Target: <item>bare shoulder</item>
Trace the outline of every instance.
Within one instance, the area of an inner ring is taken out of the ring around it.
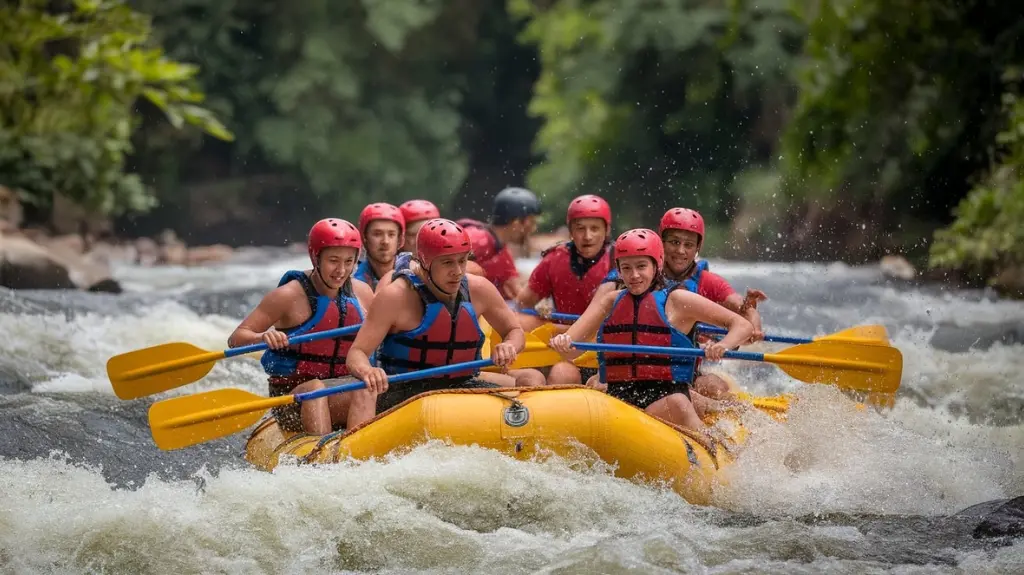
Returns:
[[[274,306],[286,305],[298,300],[305,300],[307,296],[300,282],[293,280],[268,292],[264,297],[262,301],[263,304]]]
[[[477,295],[487,298],[501,298],[500,293],[493,283],[484,276],[475,275],[466,273],[466,277],[471,296],[475,299]]]
[[[380,291],[371,295],[374,307],[381,308],[389,308],[393,309],[397,306],[402,306],[409,298],[412,292],[408,287],[408,283],[404,281],[394,281],[386,286]]]
[[[353,279],[352,282],[353,293],[360,302],[364,302],[367,304],[373,300],[374,296],[373,289],[366,283],[359,280]]]
[[[675,306],[687,306],[689,307],[698,306],[710,301],[700,295],[685,289],[673,289],[668,295],[666,303]]]
[[[611,289],[611,290],[601,294],[595,299],[595,302],[602,306],[609,307],[614,304],[615,301],[624,290],[624,289]]]

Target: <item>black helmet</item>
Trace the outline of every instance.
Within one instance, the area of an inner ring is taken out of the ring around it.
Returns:
[[[490,222],[495,225],[506,225],[514,220],[532,215],[538,215],[542,212],[540,201],[534,193],[524,188],[510,187],[503,190],[495,196],[493,210]]]

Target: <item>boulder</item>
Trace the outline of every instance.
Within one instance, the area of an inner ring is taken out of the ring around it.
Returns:
[[[1024,495],[1006,501],[994,509],[986,510],[982,520],[974,529],[973,534],[975,538],[1008,536],[1015,537],[1024,537]]]
[[[72,282],[67,264],[45,248],[25,237],[0,236],[0,286],[12,289],[70,289],[78,287]]]
[[[16,193],[8,187],[0,185],[0,233],[12,232],[20,228],[23,219],[23,210],[19,199]]]
[[[12,289],[80,289],[120,293],[122,288],[110,275],[109,261],[98,254],[75,254],[72,246],[48,248],[25,237],[9,236],[0,236],[0,286]]]
[[[879,265],[880,271],[885,277],[905,281],[911,281],[916,277],[917,273],[914,267],[903,256],[897,255],[886,255],[880,260]]]
[[[993,287],[1002,295],[1020,299],[1024,299],[1024,266],[1010,266],[1001,270],[991,282]]]
[[[220,263],[231,259],[234,253],[234,249],[229,246],[222,244],[217,244],[208,246],[199,246],[188,248],[187,252],[186,261],[187,265],[193,266],[198,265],[204,265],[214,263]]]

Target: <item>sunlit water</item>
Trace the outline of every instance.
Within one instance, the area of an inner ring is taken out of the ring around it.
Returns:
[[[711,262],[736,288],[760,287],[772,298],[761,307],[770,332],[809,337],[864,323],[883,323],[904,355],[905,368],[899,401],[891,412],[863,410],[832,388],[800,384],[767,365],[725,361],[721,364],[754,393],[792,392],[801,398],[785,425],[751,414],[754,437],[714,493],[712,507],[691,506],[670,491],[613,478],[610,466],[551,458],[521,463],[486,450],[429,444],[397,458],[316,468],[284,466],[272,473],[252,470],[240,459],[245,433],[179,451],[163,452],[154,447],[144,418],[152,398],[125,403],[113,396],[104,365],[111,355],[171,341],[186,341],[208,350],[223,349],[229,331],[287,269],[303,265],[305,258],[274,250],[245,262],[200,269],[120,267],[116,273],[131,292],[120,296],[73,293],[0,291],[0,543],[0,573],[290,573],[319,572],[628,573],[1024,573],[1024,541],[974,539],[971,520],[950,515],[978,503],[1024,494],[1024,305],[975,293],[889,285],[874,268]],[[230,386],[265,394],[265,380],[255,360],[239,358],[220,362],[203,381],[156,398]]]

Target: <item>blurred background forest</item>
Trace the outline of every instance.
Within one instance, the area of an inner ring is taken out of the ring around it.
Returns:
[[[449,216],[485,217],[493,195],[506,185],[527,185],[544,199],[547,229],[560,226],[567,201],[579,193],[601,193],[615,208],[616,229],[653,225],[668,206],[699,208],[714,225],[706,252],[720,257],[867,262],[892,252],[984,282],[1021,270],[1024,260],[1024,100],[1024,17],[1017,2],[990,0],[307,0],[292,2],[256,0],[11,0],[0,6],[0,184],[16,192],[28,223],[45,221],[58,202],[69,202],[111,222],[118,237],[153,235],[169,227],[192,243],[277,244],[301,238],[313,220],[330,215],[354,219],[367,202],[430,198]]]

